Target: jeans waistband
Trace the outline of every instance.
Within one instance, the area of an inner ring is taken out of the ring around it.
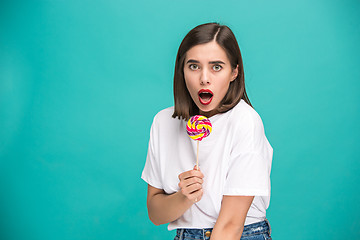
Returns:
[[[187,229],[177,229],[177,236],[179,240],[181,240],[185,238],[202,239],[206,240],[211,238],[210,237],[211,233],[213,229],[212,228],[196,229],[191,229],[185,228]],[[270,237],[271,235],[271,228],[268,220],[266,218],[264,221],[253,223],[254,224],[245,225],[243,230],[242,237],[247,236],[248,236],[267,233]]]
[[[244,226],[244,228],[242,236],[247,236],[256,234],[267,233],[268,233],[270,237],[271,233],[271,229],[269,221],[266,219],[263,221],[247,225]]]

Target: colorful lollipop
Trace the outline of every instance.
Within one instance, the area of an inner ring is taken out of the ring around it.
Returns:
[[[196,168],[198,171],[198,161],[199,143],[202,139],[206,137],[210,134],[212,129],[212,125],[209,119],[203,116],[199,115],[194,115],[196,116],[191,117],[188,122],[187,125],[187,132],[190,138],[197,141],[197,153]]]

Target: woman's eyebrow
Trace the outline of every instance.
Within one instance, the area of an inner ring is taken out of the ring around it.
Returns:
[[[186,63],[186,64],[191,63],[201,63],[199,61],[191,59],[189,59]]]
[[[224,64],[225,66],[225,63],[219,60],[215,61],[210,61],[209,64]]]
[[[224,64],[224,65],[226,64],[222,61],[218,60],[214,61],[210,61],[209,64]],[[189,59],[186,63],[186,64],[191,63],[201,63],[199,61],[191,59]]]

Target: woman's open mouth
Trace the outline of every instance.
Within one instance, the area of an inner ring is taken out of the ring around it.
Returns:
[[[207,89],[201,89],[198,93],[200,103],[204,105],[207,105],[211,103],[213,96],[213,92],[211,90]]]

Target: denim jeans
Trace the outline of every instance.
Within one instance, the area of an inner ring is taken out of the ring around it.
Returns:
[[[241,238],[241,240],[271,240],[271,228],[269,223],[267,219],[263,221],[247,225],[244,226],[243,232]],[[177,233],[175,238],[173,239],[176,240],[209,240],[211,236],[212,228],[207,228],[205,229],[177,229]]]

